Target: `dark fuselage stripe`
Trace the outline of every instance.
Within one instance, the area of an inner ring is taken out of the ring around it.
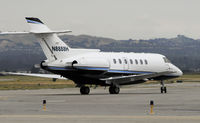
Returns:
[[[102,68],[90,67],[74,67],[78,69],[91,70],[106,70],[106,71],[110,69],[106,68]]]
[[[132,71],[118,70],[113,70],[106,68],[102,68],[88,67],[76,67],[77,69],[86,70],[102,70],[100,71],[105,70],[110,73],[128,73],[143,74],[152,73],[154,72],[140,71]],[[49,69],[54,70],[73,70],[70,68],[56,67],[48,67]]]

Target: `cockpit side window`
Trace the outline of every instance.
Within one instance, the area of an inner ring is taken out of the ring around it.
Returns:
[[[163,57],[164,62],[167,63],[171,63],[170,60],[169,60],[165,57]]]

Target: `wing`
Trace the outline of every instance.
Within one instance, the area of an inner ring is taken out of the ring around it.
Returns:
[[[174,72],[166,71],[164,72],[160,72],[148,74],[133,75],[125,76],[114,77],[104,78],[100,80],[106,81],[107,84],[115,84],[119,85],[124,84],[135,81],[144,80],[150,78],[157,77],[162,75],[166,75]]]
[[[28,76],[39,77],[48,78],[57,79],[61,79],[68,80],[68,79],[63,77],[59,75],[53,74],[41,74],[27,73],[15,73],[11,72],[7,72],[3,74],[15,75],[19,75]]]

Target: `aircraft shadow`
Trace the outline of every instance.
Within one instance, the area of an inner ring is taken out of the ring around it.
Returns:
[[[153,95],[157,94],[155,95],[160,95],[162,94],[157,92],[153,93],[141,93],[143,92],[139,93],[135,93],[129,92],[131,93],[124,93],[116,94],[102,93],[92,93],[88,95],[82,95],[78,93],[70,94],[65,93],[67,94],[63,93],[64,94],[34,94],[37,96],[99,96],[106,95],[113,96],[128,95],[150,95],[155,94]]]

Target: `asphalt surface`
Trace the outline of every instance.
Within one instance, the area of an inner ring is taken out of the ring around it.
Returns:
[[[160,94],[160,85],[136,85],[129,87],[121,88],[120,94],[116,95],[110,95],[108,92],[108,87],[105,91],[104,88],[91,89],[90,95],[79,95],[79,88],[55,89],[29,90],[20,90],[0,91],[0,122],[5,123],[15,122],[16,123],[41,123],[54,123],[65,122],[75,123],[79,122],[84,123],[100,123],[104,122],[109,123],[140,122],[157,123],[164,122],[178,123],[176,122],[187,123],[200,123],[200,83],[188,83],[179,83],[171,84],[167,85],[168,93],[166,94]],[[150,115],[150,100],[154,100],[154,113]],[[43,100],[46,100],[46,110],[43,109]]]

